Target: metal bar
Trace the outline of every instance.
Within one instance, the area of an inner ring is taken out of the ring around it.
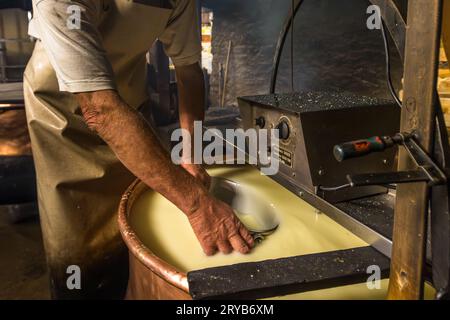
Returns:
[[[414,139],[405,142],[406,149],[415,162],[420,168],[422,170],[429,176],[429,180],[428,184],[429,186],[443,184],[447,184],[447,176],[428,154],[420,147]]]
[[[275,93],[276,86],[279,66],[283,50],[289,30],[291,29],[292,22],[301,6],[304,0],[295,0],[294,7],[290,10],[287,18],[284,23],[278,39],[276,47],[273,62],[269,93]]]
[[[5,9],[16,8],[28,11],[31,11],[32,9],[32,4],[31,0],[4,0],[0,1],[0,9]]]
[[[22,78],[6,78],[2,79],[0,76],[0,83],[11,83],[20,82],[24,79]]]
[[[352,187],[364,186],[377,185],[382,185],[394,183],[395,184],[417,182],[428,182],[430,179],[428,175],[424,171],[420,170],[412,170],[408,171],[389,172],[381,173],[374,173],[362,174],[348,175],[347,178],[349,182]]]
[[[408,24],[405,49],[404,94],[402,113],[401,132],[417,131],[419,142],[426,152],[430,152],[434,135],[436,89],[442,7],[442,0],[409,0],[408,5]],[[398,186],[395,212],[391,269],[388,297],[390,299],[419,299],[423,297],[423,273],[426,249],[426,235],[429,191],[426,183],[413,183]],[[405,150],[400,150],[399,157],[399,170],[409,170],[414,169],[415,165]]]
[[[33,41],[28,38],[29,39],[11,38],[6,39],[4,38],[0,38],[0,42],[2,43],[13,42],[21,42],[33,44]]]
[[[6,69],[15,69],[26,68],[26,65],[4,65],[3,67]]]
[[[221,102],[220,106],[223,108],[225,105],[227,91],[227,87],[229,68],[230,58],[232,46],[232,42],[230,39],[228,47],[226,62],[225,65],[225,70],[223,87],[222,92]]]
[[[336,222],[383,254],[388,257],[391,257],[392,243],[391,239],[361,222],[350,215],[348,213],[320,197],[299,186],[294,184],[286,177],[286,178],[279,175],[269,177],[284,186],[290,191],[329,217]]]
[[[389,264],[389,259],[370,247],[361,247],[350,249],[326,252],[255,262],[237,264],[194,271],[188,273],[189,291],[194,299],[254,299],[265,298],[352,284],[363,282],[367,280],[367,268],[372,265],[376,265],[380,267],[383,279],[388,274]]]

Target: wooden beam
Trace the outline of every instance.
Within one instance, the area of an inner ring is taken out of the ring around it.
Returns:
[[[442,9],[442,0],[409,0],[408,5],[408,10],[405,52],[404,93],[401,128],[402,132],[416,131],[419,136],[419,142],[426,151],[431,150],[435,127],[435,108],[437,72],[440,43],[440,36]],[[391,271],[388,296],[389,299],[421,299],[423,295],[423,269],[426,252],[426,238],[428,207],[428,188],[426,183],[412,183],[398,186],[394,222],[393,247],[391,265]],[[401,150],[399,156],[399,170],[408,170],[416,168],[405,150]]]
[[[443,11],[443,15],[442,36],[444,45],[445,53],[446,51],[447,58],[450,62],[450,0],[444,0]]]

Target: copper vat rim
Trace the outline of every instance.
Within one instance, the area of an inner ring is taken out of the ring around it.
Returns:
[[[119,229],[123,239],[131,253],[145,266],[165,281],[189,294],[189,287],[187,278],[187,274],[178,270],[173,266],[163,260],[156,255],[148,248],[143,244],[128,222],[129,212],[137,198],[145,192],[151,189],[141,181],[137,179],[129,186],[123,195],[120,202],[118,212],[118,219]]]

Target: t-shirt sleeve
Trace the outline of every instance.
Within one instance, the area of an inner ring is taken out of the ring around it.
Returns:
[[[100,12],[98,6],[101,2],[97,0],[36,0],[34,8],[34,17],[40,40],[41,40],[57,76],[60,90],[75,93],[111,89],[115,89],[114,77],[112,68],[102,45],[101,37],[97,27]]]
[[[164,32],[158,39],[163,43],[166,54],[171,58],[174,65],[177,66],[183,66],[195,64],[201,61],[201,50],[202,52],[200,33],[200,27],[198,14],[197,1],[195,0],[178,0],[173,13]]]

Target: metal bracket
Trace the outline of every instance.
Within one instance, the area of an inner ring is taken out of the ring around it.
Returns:
[[[446,184],[448,179],[446,174],[423,149],[416,141],[414,134],[400,134],[402,138],[399,144],[403,146],[408,152],[411,158],[417,166],[417,170],[380,173],[372,173],[352,175],[347,175],[347,179],[351,187],[394,184],[417,182],[427,182],[430,187],[438,185]]]

